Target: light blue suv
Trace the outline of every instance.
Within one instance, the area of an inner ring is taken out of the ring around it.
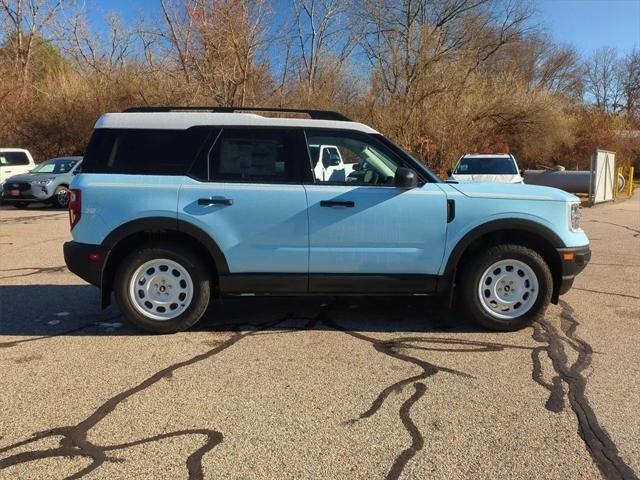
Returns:
[[[105,114],[98,120],[84,158],[82,171],[71,184],[69,209],[73,240],[63,246],[68,269],[101,289],[103,307],[109,304],[113,292],[123,314],[144,330],[165,333],[187,329],[202,317],[211,298],[235,295],[443,295],[450,305],[456,300],[480,325],[497,330],[515,330],[531,324],[543,314],[549,302],[557,302],[590,259],[588,240],[579,225],[581,207],[577,198],[560,190],[537,186],[481,183],[443,183],[415,159],[373,129],[334,112],[306,110],[277,110],[278,119],[260,114],[268,109],[150,107]],[[316,171],[323,145],[338,150],[346,174],[326,181]],[[309,119],[281,117],[293,114],[307,114]]]

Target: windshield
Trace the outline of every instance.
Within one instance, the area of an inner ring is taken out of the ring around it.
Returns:
[[[46,161],[39,165],[31,171],[34,173],[41,173],[62,174],[70,172],[73,167],[78,163],[78,159],[60,158]]]
[[[460,160],[453,174],[472,175],[480,175],[484,174],[493,175],[515,175],[517,172],[515,164],[511,157],[500,157],[485,156],[481,157],[467,157]]]

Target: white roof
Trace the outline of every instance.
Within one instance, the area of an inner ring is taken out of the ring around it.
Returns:
[[[25,149],[17,148],[0,148],[0,152],[22,152],[29,153],[29,151]]]
[[[363,124],[357,122],[303,119],[291,118],[272,118],[250,113],[222,113],[200,112],[133,112],[131,113],[105,113],[96,121],[95,128],[165,129],[186,129],[190,127],[201,125],[226,126],[262,126],[347,129],[372,134],[379,132]]]
[[[510,158],[511,156],[510,154],[500,153],[476,153],[472,154],[466,154],[462,156],[463,158],[492,157],[497,157]]]

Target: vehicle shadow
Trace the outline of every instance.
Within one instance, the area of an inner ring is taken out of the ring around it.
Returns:
[[[366,332],[478,332],[482,330],[466,320],[460,312],[441,307],[436,299],[424,297],[239,297],[214,300],[202,320],[190,330],[195,332],[251,330],[255,329],[266,330],[264,324],[274,323],[267,330],[335,330],[328,322],[321,321],[328,311],[351,330]],[[42,284],[0,286],[0,334],[5,336],[48,337],[64,335],[84,336],[117,335],[149,335],[126,322],[115,305],[100,311],[99,291],[91,285],[65,285]]]
[[[0,205],[0,210],[17,211],[58,211],[62,212],[68,209],[65,207],[58,207],[52,204],[48,203],[36,203],[30,204],[24,208],[17,208],[8,202],[2,202]]]

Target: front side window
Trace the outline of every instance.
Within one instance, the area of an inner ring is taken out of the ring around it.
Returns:
[[[402,160],[380,143],[365,135],[357,132],[313,130],[306,131],[308,149],[315,183],[342,183],[370,185],[393,185],[396,168],[404,166]]]
[[[513,175],[517,173],[517,172],[514,162],[510,157],[481,156],[483,157],[465,157],[460,160],[453,174],[468,175],[496,174]]]
[[[302,141],[302,132],[292,129],[224,128],[212,149],[209,157],[210,179],[214,181],[231,182],[284,183],[295,183],[300,181],[300,165],[304,163],[305,152],[301,149]]]
[[[0,152],[0,166],[28,165],[29,161],[27,155],[23,152]]]

